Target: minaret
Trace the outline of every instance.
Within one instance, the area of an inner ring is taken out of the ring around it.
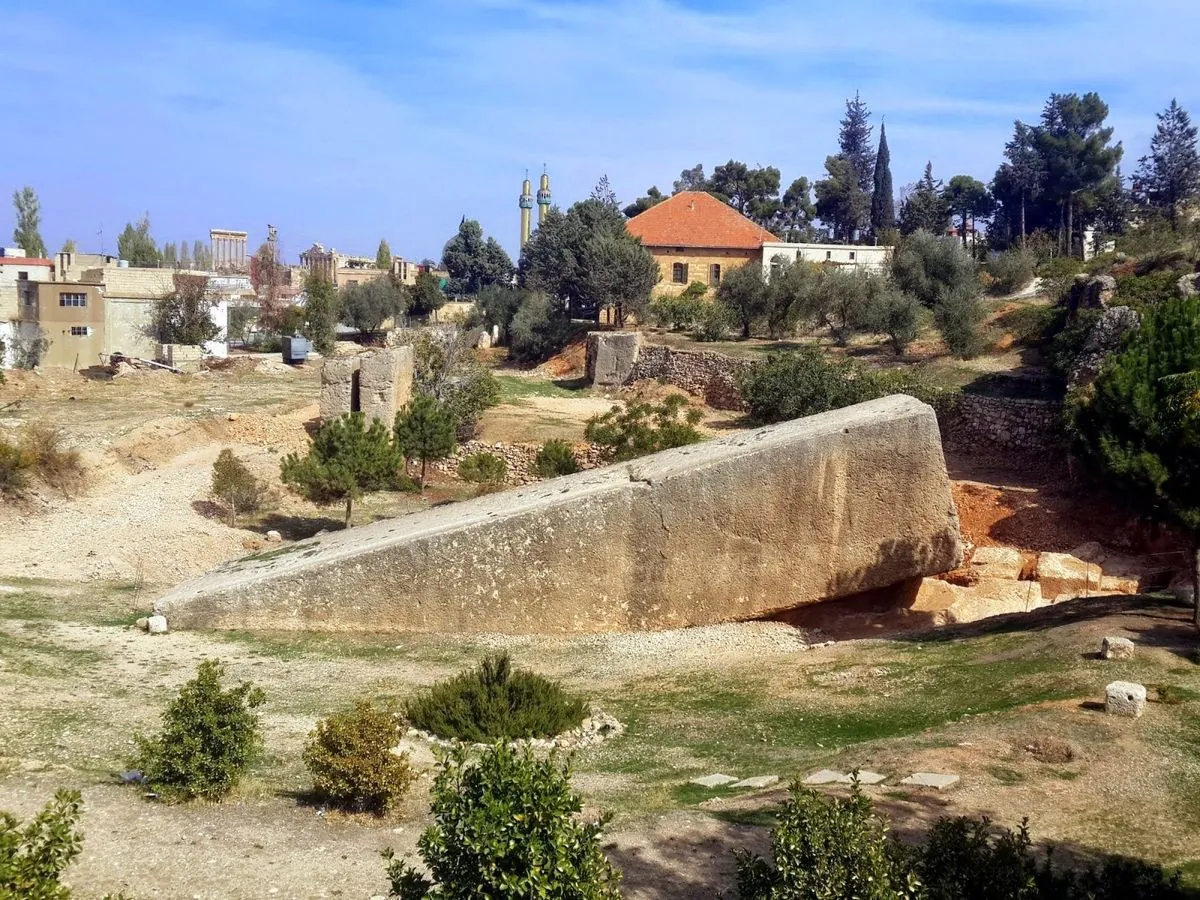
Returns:
[[[539,189],[537,193],[538,215],[538,222],[539,226],[543,223],[550,207],[551,203],[551,195],[549,177],[544,170],[541,176],[540,181]]]
[[[523,184],[522,192],[519,199],[520,215],[520,245],[522,249],[529,240],[531,231],[531,212],[534,202],[530,181],[526,174]]]

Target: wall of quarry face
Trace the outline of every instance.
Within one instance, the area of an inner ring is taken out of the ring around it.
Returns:
[[[175,627],[203,628],[542,633],[672,628],[744,619],[953,569],[963,556],[934,410],[911,398],[898,396],[660,453],[645,458],[328,535],[231,563],[171,591],[155,604]]]

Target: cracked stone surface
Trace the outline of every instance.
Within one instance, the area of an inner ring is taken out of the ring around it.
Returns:
[[[960,777],[952,774],[938,773],[917,772],[900,781],[900,785],[927,787],[941,790],[951,786],[959,781]]]

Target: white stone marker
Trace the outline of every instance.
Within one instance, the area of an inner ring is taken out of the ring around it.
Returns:
[[[1135,645],[1130,639],[1121,637],[1109,637],[1103,639],[1101,647],[1101,658],[1106,659],[1125,660],[1133,658],[1135,650]]]
[[[1106,712],[1111,715],[1133,718],[1139,718],[1144,713],[1147,694],[1146,688],[1142,685],[1129,682],[1117,681],[1109,684],[1106,689]]]
[[[718,773],[711,775],[691,779],[689,783],[708,788],[714,788],[728,785],[739,780],[735,777]]]

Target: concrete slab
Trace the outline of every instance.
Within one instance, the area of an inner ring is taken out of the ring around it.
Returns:
[[[857,772],[858,780],[861,785],[869,786],[878,784],[884,781],[888,776],[883,774],[864,770]],[[837,780],[841,783],[849,784],[853,783],[853,773],[849,773]]]
[[[802,783],[806,785],[822,785],[841,782],[843,779],[847,778],[847,774],[833,770],[823,769],[810,775],[804,779]]]
[[[927,787],[941,790],[951,786],[960,780],[959,776],[951,774],[917,772],[902,780],[899,784],[908,786]]]
[[[726,775],[719,773],[692,779],[688,783],[711,789],[718,787],[726,786],[738,781],[736,777]]]
[[[772,786],[780,781],[779,777],[774,775],[765,775],[747,778],[733,784],[731,788],[738,789],[760,789]]]

